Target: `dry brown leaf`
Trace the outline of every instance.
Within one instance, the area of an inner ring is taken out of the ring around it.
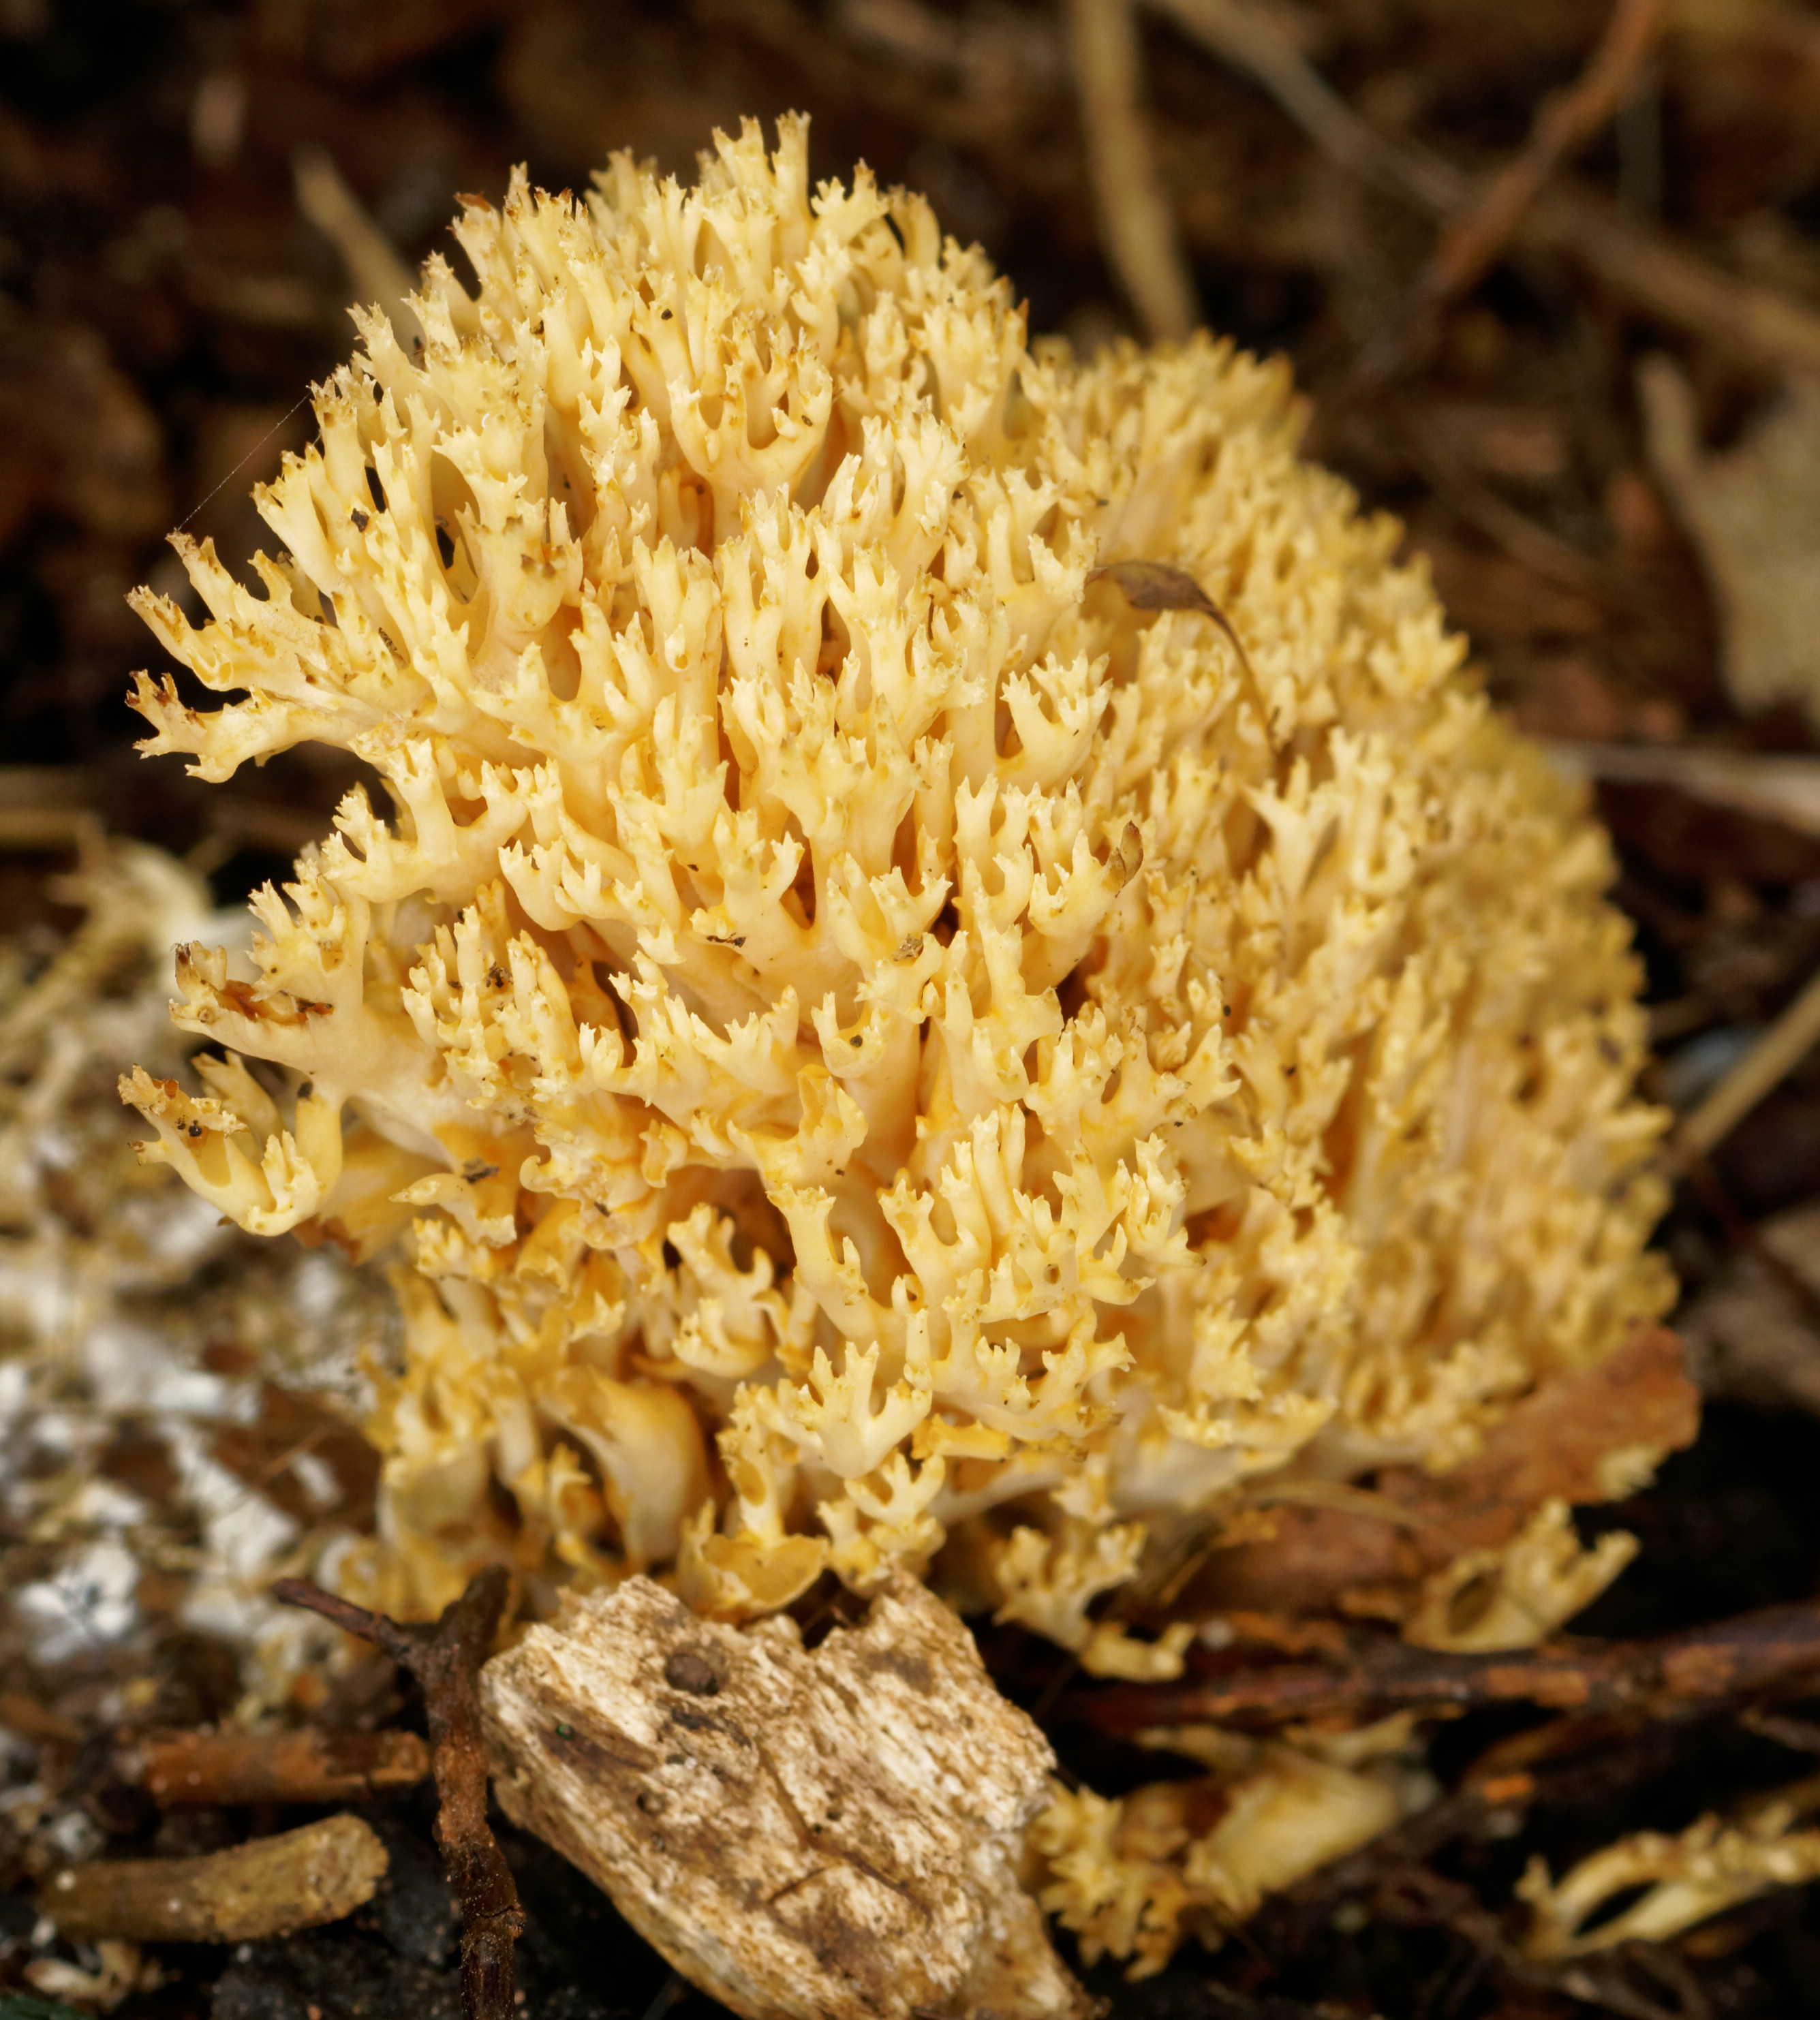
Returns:
[[[1355,1589],[1410,1589],[1466,1551],[1494,1549],[1510,1541],[1547,1500],[1577,1504],[1609,1500],[1633,1486],[1645,1463],[1691,1442],[1698,1426],[1698,1393],[1684,1371],[1681,1342],[1664,1328],[1639,1326],[1618,1352],[1595,1368],[1560,1377],[1538,1390],[1491,1429],[1475,1458],[1448,1474],[1433,1475],[1404,1467],[1380,1474],[1375,1491],[1389,1505],[1381,1515],[1357,1508],[1295,1506],[1273,1512],[1276,1537],[1215,1553],[1190,1589],[1183,1610],[1313,1612],[1332,1609]]]
[[[1640,367],[1639,383],[1652,464],[1702,556],[1721,614],[1724,677],[1735,704],[1746,713],[1792,702],[1820,726],[1820,380],[1793,380],[1782,404],[1732,451],[1708,454],[1700,441],[1691,388],[1677,365],[1656,355]]]

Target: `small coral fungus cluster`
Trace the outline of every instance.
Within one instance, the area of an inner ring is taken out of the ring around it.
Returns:
[[[907,193],[808,182],[805,129],[787,120],[768,155],[756,126],[717,144],[689,189],[616,158],[590,194],[470,200],[456,231],[478,289],[433,259],[416,303],[420,347],[368,316],[361,353],[315,394],[321,440],[258,497],[282,549],[251,589],[180,541],[206,623],[146,594],[142,613],[218,708],[141,677],[151,740],[213,780],[307,739],[355,753],[385,789],[383,813],[357,790],[283,892],[264,891],[252,968],[195,945],[179,952],[180,1025],[221,1043],[200,1098],[139,1073],[125,1090],[158,1132],[147,1151],[243,1227],[400,1251],[408,1347],[369,1426],[384,1458],[379,1589],[394,1607],[433,1610],[489,1557],[598,1580],[655,1567],[703,1611],[737,1619],[783,1606],[826,1569],[860,1589],[950,1546],[1004,1610],[1110,1671],[1154,1673],[1179,1659],[1090,1611],[1132,1571],[1159,1516],[1208,1508],[1270,1469],[1333,1479],[1393,1461],[1449,1465],[1536,1381],[1596,1363],[1666,1292],[1642,1244],[1661,1201],[1646,1164],[1659,1123],[1632,1095],[1644,1031],[1601,836],[1477,692],[1424,578],[1335,478],[1299,462],[1286,372],[1211,341],[1078,358],[1028,337],[1007,285]],[[1182,571],[1217,608],[1143,609],[1112,564]]]

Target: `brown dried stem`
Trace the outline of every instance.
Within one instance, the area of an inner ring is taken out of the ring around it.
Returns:
[[[1066,38],[1088,144],[1091,172],[1106,256],[1153,340],[1182,340],[1200,320],[1193,288],[1142,113],[1141,49],[1132,0],[1065,0]]]
[[[46,1888],[40,1903],[61,1935],[69,1938],[230,1942],[266,1938],[340,1919],[369,1900],[387,1869],[387,1852],[368,1824],[343,1814],[286,1833],[196,1858],[99,1861],[65,1869]]]
[[[1422,292],[1433,303],[1454,300],[1468,292],[1495,264],[1525,213],[1557,169],[1591,140],[1629,99],[1661,28],[1662,0],[1616,0],[1606,32],[1586,69],[1571,88],[1543,100],[1526,147],[1495,177],[1481,198],[1453,221],[1444,232],[1422,284]]]
[[[1758,1611],[1666,1637],[1633,1642],[1546,1644],[1532,1649],[1469,1656],[1424,1650],[1381,1634],[1343,1636],[1335,1660],[1248,1664],[1190,1681],[1119,1685],[1065,1698],[1061,1713],[1114,1734],[1200,1721],[1270,1726],[1326,1713],[1471,1708],[1499,1702],[1526,1702],[1588,1716],[1623,1713],[1666,1718],[1772,1688],[1820,1666],[1820,1600]]]
[[[1521,225],[1520,240],[1561,252],[1615,295],[1658,320],[1701,339],[1720,355],[1757,369],[1785,374],[1820,374],[1820,313],[1773,289],[1747,282],[1661,234],[1636,227],[1597,198],[1569,187],[1546,191]]]
[[[510,1589],[510,1573],[498,1565],[480,1571],[434,1625],[402,1624],[351,1603],[307,1581],[285,1578],[274,1584],[275,1598],[305,1607],[382,1650],[416,1678],[424,1695],[440,1806],[436,1833],[462,1911],[461,1979],[466,2020],[516,2020],[512,1949],[525,1923],[511,1873],[487,1821],[487,1758],[480,1724],[478,1674],[492,1647]]]
[[[1526,145],[1449,223],[1416,285],[1407,313],[1392,320],[1362,358],[1357,376],[1363,383],[1377,383],[1408,367],[1433,347],[1444,306],[1463,296],[1497,264],[1549,180],[1569,158],[1591,140],[1629,96],[1661,27],[1662,0],[1616,0],[1606,31],[1586,69],[1571,87],[1542,100]]]
[[[430,1771],[430,1755],[421,1738],[407,1731],[336,1733],[310,1728],[266,1733],[230,1729],[154,1734],[134,1744],[122,1764],[129,1777],[165,1809],[257,1803],[337,1804],[365,1800],[417,1783]]]

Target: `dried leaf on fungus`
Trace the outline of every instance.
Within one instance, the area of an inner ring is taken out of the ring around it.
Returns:
[[[1413,1594],[1422,1582],[1467,1552],[1498,1550],[1509,1544],[1549,1502],[1579,1505],[1620,1498],[1640,1484],[1661,1456],[1691,1444],[1698,1426],[1698,1394],[1684,1372],[1680,1341],[1663,1328],[1638,1327],[1617,1353],[1594,1367],[1546,1382],[1491,1428],[1473,1458],[1444,1474],[1393,1467],[1377,1477],[1382,1508],[1284,1506],[1269,1510],[1275,1535],[1214,1553],[1183,1603],[1208,1612],[1235,1608],[1291,1614],[1331,1610],[1362,1589]]]

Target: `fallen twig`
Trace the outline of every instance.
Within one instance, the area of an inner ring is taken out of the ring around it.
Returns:
[[[1661,26],[1662,0],[1617,0],[1606,31],[1586,70],[1571,87],[1542,100],[1526,144],[1451,220],[1416,284],[1405,311],[1390,319],[1358,361],[1357,376],[1363,383],[1377,383],[1407,369],[1434,346],[1444,307],[1463,296],[1496,265],[1549,180],[1570,156],[1587,144],[1612,116],[1632,88]]]
[[[1817,973],[1716,1086],[1681,1122],[1676,1133],[1676,1145],[1684,1158],[1707,1156],[1820,1041],[1820,973]]]
[[[1666,785],[1713,805],[1724,805],[1820,838],[1820,758],[1796,755],[1770,754],[1696,745],[1625,744],[1556,740],[1547,745],[1551,758],[1562,768],[1597,779]]]
[[[339,1920],[370,1900],[388,1868],[387,1852],[369,1826],[345,1813],[283,1833],[197,1858],[94,1862],[68,1868],[55,1876],[40,1902],[61,1935],[71,1939],[229,1942],[261,1939]]]
[[[497,1629],[510,1589],[510,1573],[497,1565],[479,1572],[434,1626],[398,1623],[300,1579],[282,1579],[272,1588],[275,1598],[305,1607],[377,1647],[411,1673],[423,1691],[440,1806],[436,1832],[462,1911],[461,1979],[466,2020],[516,2020],[512,1951],[525,1922],[510,1871],[486,1820],[487,1759],[481,1731],[477,1679]]]
[[[1183,339],[1200,320],[1193,285],[1141,110],[1142,74],[1138,27],[1132,0],[1066,0],[1066,42],[1088,144],[1090,169],[1107,256],[1151,339]]]
[[[1063,1700],[1059,1713],[1113,1733],[1201,1722],[1275,1725],[1320,1713],[1415,1708],[1469,1708],[1497,1702],[1527,1702],[1587,1715],[1633,1711],[1661,1718],[1724,1698],[1747,1697],[1820,1666],[1820,1601],[1762,1610],[1671,1636],[1637,1642],[1545,1644],[1534,1649],[1463,1656],[1422,1649],[1383,1634],[1348,1634],[1334,1660],[1246,1664],[1189,1681],[1123,1684],[1074,1693]]]
[[[94,783],[89,774],[73,768],[0,766],[0,849],[27,852],[59,850],[78,845],[97,830]]]
[[[1496,176],[1482,197],[1453,221],[1444,231],[1420,289],[1432,304],[1459,298],[1489,272],[1543,186],[1568,158],[1589,142],[1616,113],[1636,85],[1640,71],[1659,32],[1663,10],[1660,0],[1616,0],[1606,31],[1585,71],[1568,89],[1543,100],[1526,147]]]
[[[235,1730],[157,1734],[136,1742],[122,1763],[129,1778],[164,1808],[258,1803],[338,1803],[368,1800],[387,1791],[413,1786],[430,1771],[429,1751],[418,1735],[399,1730],[334,1734],[313,1728],[267,1734]]]
[[[1642,229],[1625,220],[1611,205],[1582,191],[1556,187],[1539,197],[1517,235],[1521,242],[1561,251],[1611,292],[1658,320],[1697,336],[1720,355],[1756,369],[1786,375],[1820,374],[1820,313],[1774,289],[1748,282],[1658,232]]]
[[[1330,87],[1273,19],[1248,0],[1150,0],[1150,5],[1216,58],[1251,75],[1317,145],[1339,165],[1382,189],[1440,217],[1455,211],[1471,198],[1472,183],[1452,166],[1416,146],[1380,133]]]
[[[318,147],[303,147],[294,157],[294,179],[299,209],[333,245],[346,267],[359,307],[377,303],[405,345],[422,339],[422,326],[408,299],[417,285],[416,277],[343,177],[331,157]]]

